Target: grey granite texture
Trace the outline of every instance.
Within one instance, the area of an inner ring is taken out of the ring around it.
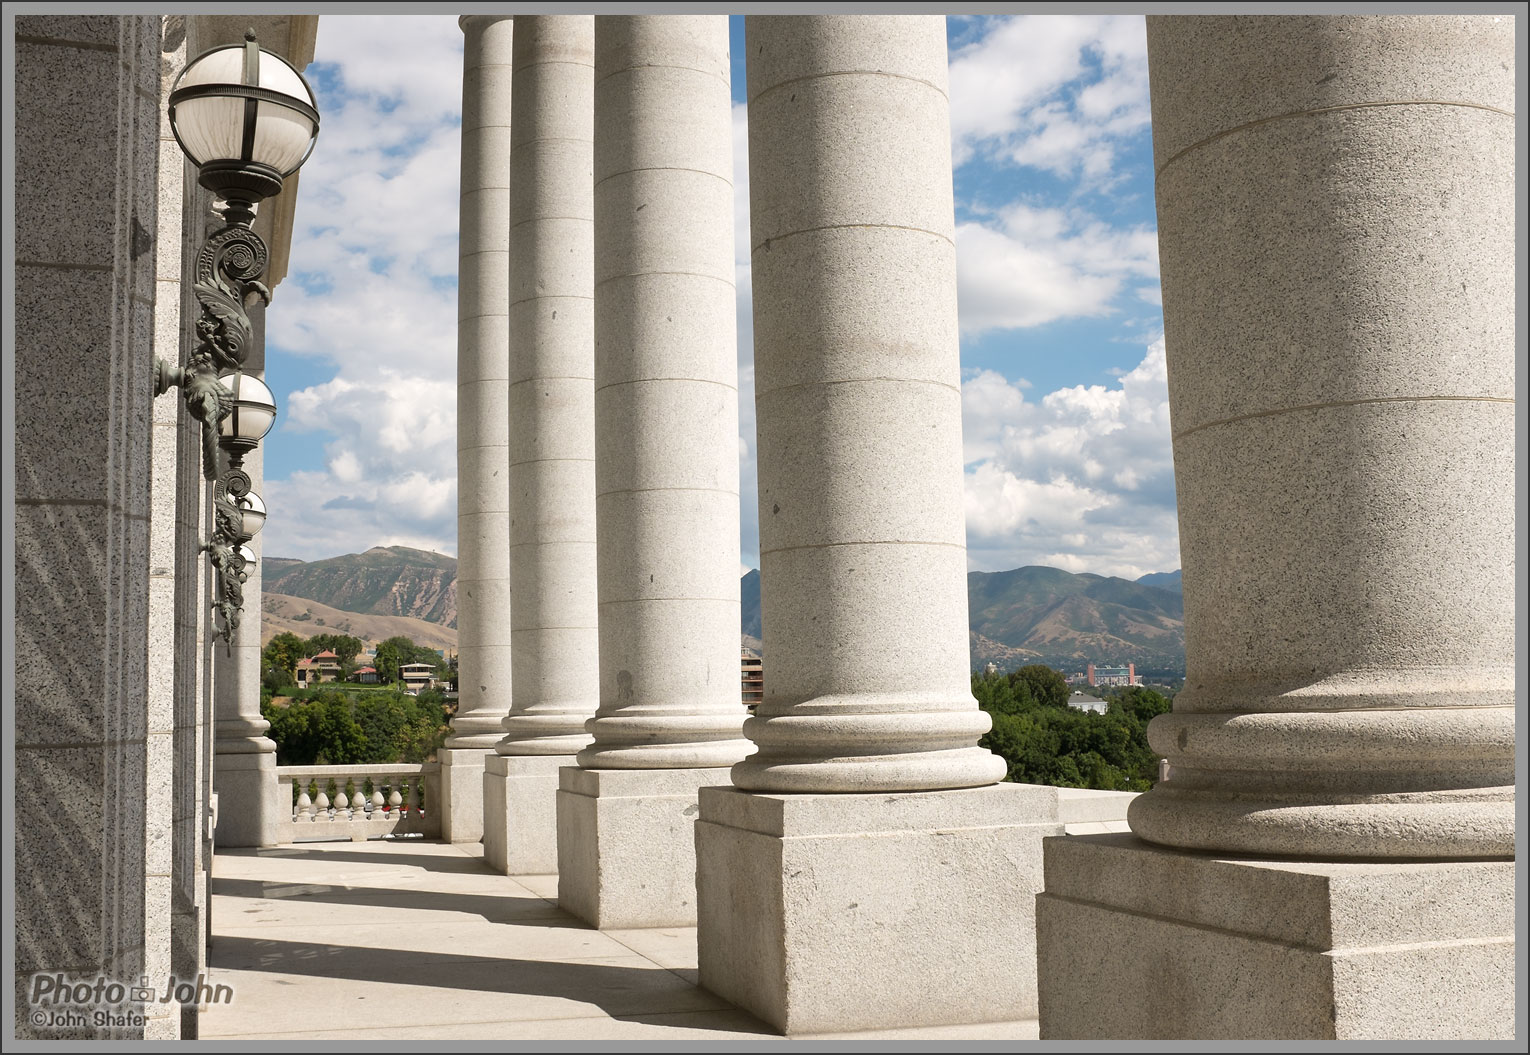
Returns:
[[[16,967],[20,986],[31,971],[117,972],[142,966],[145,939],[147,646],[150,384],[157,149],[156,94],[138,89],[157,80],[158,18],[66,19],[35,15],[19,19],[16,72],[17,169],[29,175],[17,187],[15,568],[16,632]],[[15,1024],[20,1037],[58,1035],[33,1026],[20,1000]]]
[[[594,393],[594,203],[593,199],[594,17],[554,15],[517,18],[513,83],[510,290],[509,486],[513,511],[509,528],[509,562],[517,600],[512,615],[513,703],[496,750],[502,755],[541,755],[565,761],[592,741],[584,726],[599,706]],[[528,871],[534,863],[555,869],[554,767],[532,766],[541,776],[512,776],[503,764],[497,771],[495,808],[508,828],[495,836],[496,857],[505,867]]]
[[[583,767],[698,771],[735,762],[748,752],[737,681],[739,580],[736,352],[732,160],[726,20],[724,16],[605,16],[594,24],[594,412],[599,625],[599,708],[585,727],[595,740],[577,755]],[[560,819],[560,856],[566,852]]]
[[[1154,150],[1157,167],[1212,136],[1255,122],[1328,108],[1425,101],[1490,107],[1513,114],[1514,21],[1494,16],[1343,15],[1218,16],[1148,17]]]
[[[1003,777],[1003,762],[975,743],[991,724],[970,696],[968,666],[958,341],[945,21],[929,16],[764,16],[748,21],[750,178],[761,558],[766,653],[772,660],[764,697],[745,729],[760,751],[733,768],[733,783],[759,791],[848,792],[924,790],[985,785]]]
[[[1033,895],[1041,890],[1041,839],[1059,833],[1056,789],[1003,784],[986,788],[891,794],[784,795],[751,793],[731,787],[704,787],[696,831],[699,983],[790,1035],[1026,1019],[1036,1015]]]
[[[697,912],[694,825],[698,810],[698,789],[727,782],[726,768],[596,769],[565,767],[560,770],[556,805],[559,907],[600,929],[695,926]]]
[[[465,16],[458,20],[464,34],[459,270],[459,319],[497,319],[494,326],[464,325],[458,330],[458,517],[462,546],[458,556],[459,704],[447,745],[473,752],[478,764],[500,735],[499,722],[510,708],[512,663],[510,641],[511,592],[506,547],[509,524],[508,419],[507,413],[509,342],[504,320],[507,308],[509,244],[508,200],[512,95],[511,70],[514,21],[507,17]],[[483,836],[482,768],[443,771],[443,832],[452,841],[475,841]]]
[[[491,755],[486,759],[483,776],[484,820],[483,859],[493,868],[507,875],[553,875],[558,869],[557,797],[560,768],[576,766],[573,753],[560,755]]]
[[[1245,852],[1376,857],[1507,856],[1513,849],[1514,547],[1514,414],[1512,116],[1500,110],[1513,91],[1513,19],[1469,18],[1164,16],[1149,19],[1161,267],[1185,590],[1187,686],[1148,734],[1180,776],[1132,803],[1133,831],[1164,844]]]
[[[1036,906],[1041,1039],[1372,1039],[1458,1040],[1510,1038],[1514,1028],[1513,862],[1309,862],[1194,853],[1153,846],[1129,834],[1050,839],[1045,842],[1046,887]],[[1158,979],[1150,986],[1121,985],[1126,976]]]

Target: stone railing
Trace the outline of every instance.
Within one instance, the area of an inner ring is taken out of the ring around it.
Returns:
[[[1072,788],[1058,788],[1058,797],[1060,818],[1068,835],[1086,835],[1130,831],[1126,819],[1128,806],[1138,793]]]
[[[439,838],[441,834],[439,763],[336,766],[288,766],[276,768],[281,804],[292,803],[290,819],[278,825],[281,843],[340,838],[362,841],[375,836],[416,834],[426,838]]]

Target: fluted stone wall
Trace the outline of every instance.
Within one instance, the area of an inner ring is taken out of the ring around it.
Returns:
[[[169,942],[163,921],[146,922],[149,871],[159,871],[160,856],[148,857],[150,784],[164,775],[149,771],[148,630],[152,396],[157,205],[160,19],[152,17],[22,15],[16,19],[15,78],[17,180],[15,187],[15,512],[13,580],[15,593],[15,900],[16,1036],[26,1039],[142,1038],[143,1026],[56,1028],[33,1018],[29,983],[38,975],[60,972],[92,981],[99,974],[131,983],[147,968],[146,943]]]

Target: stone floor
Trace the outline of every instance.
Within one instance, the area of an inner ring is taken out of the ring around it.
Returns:
[[[233,1002],[209,1007],[200,1018],[203,1039],[377,1038],[761,1041],[780,1037],[772,1028],[698,987],[694,928],[596,931],[556,907],[556,876],[501,877],[482,862],[480,845],[375,840],[364,843],[307,843],[266,850],[219,850],[213,867],[210,982],[233,987]],[[1037,1037],[1035,1020],[975,1026],[838,1034],[834,1038],[1017,1040]]]

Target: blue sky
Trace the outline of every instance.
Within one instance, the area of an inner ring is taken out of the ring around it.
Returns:
[[[1158,281],[1144,34],[1140,16],[951,17],[948,21],[967,473],[966,504],[970,568],[989,571],[1034,564],[1131,577],[1179,567]],[[315,559],[394,543],[455,553],[455,332],[461,36],[454,16],[325,16],[320,19],[317,60],[308,70],[324,116],[318,147],[302,173],[289,276],[277,290],[269,318],[267,377],[283,411],[265,446],[265,494],[272,513],[263,538],[268,555]],[[757,567],[750,300],[743,18],[732,18],[736,158],[743,563]]]

